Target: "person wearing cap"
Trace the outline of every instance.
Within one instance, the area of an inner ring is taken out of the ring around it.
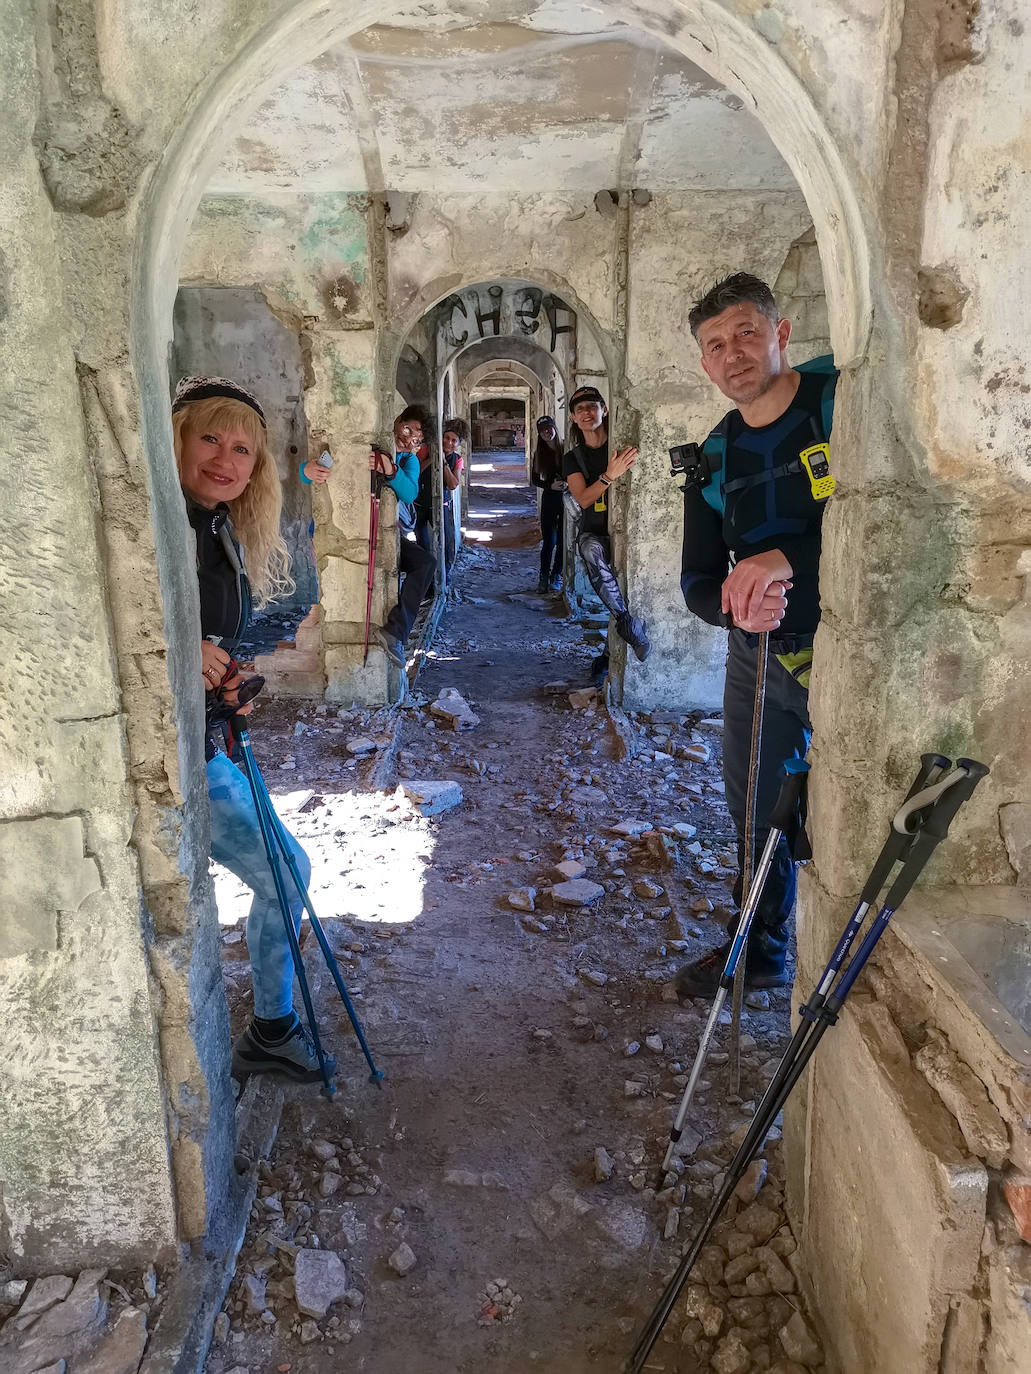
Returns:
[[[454,564],[456,553],[456,538],[453,508],[453,493],[459,487],[464,464],[461,447],[467,435],[467,427],[464,419],[453,417],[445,420],[442,429],[442,463],[441,472],[443,489],[445,565],[449,574]]]
[[[301,1082],[315,1082],[321,1077],[310,1033],[293,1010],[293,958],[248,781],[218,746],[212,719],[217,699],[236,706],[241,677],[230,665],[233,651],[248,622],[252,601],[259,607],[291,590],[287,551],[280,533],[281,486],[276,464],[269,448],[265,415],[257,399],[241,385],[225,378],[185,377],[177,387],[172,409],[174,452],[195,543],[195,563],[199,585],[201,638],[200,663],[206,698],[206,766],[211,825],[211,856],[240,879],[254,892],[245,930],[252,971],[254,1016],[250,1024],[232,1043],[232,1073],[238,1077],[262,1071],[279,1072]],[[293,855],[305,884],[310,876],[310,863],[298,842],[290,836]],[[289,907],[296,931],[300,929],[303,906],[295,890]],[[335,1059],[326,1059],[329,1072],[335,1072]],[[239,708],[241,715],[251,712],[250,703]]]
[[[537,592],[543,594],[561,589],[563,560],[562,520],[563,514],[563,494],[567,487],[562,475],[563,456],[553,416],[543,415],[536,421],[537,439],[531,469],[531,479],[534,485],[541,489],[540,518],[542,544]]]
[[[578,440],[563,458],[563,474],[571,496],[581,513],[576,543],[593,589],[615,619],[616,630],[640,661],[645,661],[650,651],[645,621],[632,616],[611,565],[611,544],[609,536],[609,489],[634,466],[637,448],[627,447],[610,456],[607,425],[608,409],[600,392],[592,386],[581,386],[570,396],[569,411]]]

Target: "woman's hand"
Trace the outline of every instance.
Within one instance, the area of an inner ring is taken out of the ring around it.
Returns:
[[[319,465],[317,461],[313,459],[306,462],[302,469],[303,474],[310,482],[321,485],[329,481],[330,469]]]
[[[221,683],[230,661],[230,655],[223,649],[204,638],[201,642],[202,670],[205,690],[209,692],[215,691]]]
[[[369,455],[369,467],[370,471],[379,473],[389,479],[397,473],[397,464],[386,454],[380,450],[372,449]]]
[[[639,450],[635,447],[628,447],[618,451],[610,458],[604,475],[611,481],[613,481],[627,471],[634,465]]]
[[[239,669],[239,664],[235,673],[223,683],[222,694],[224,701],[229,705],[236,708],[236,713],[240,715],[250,714],[254,707],[255,702],[253,700],[238,706],[238,692],[245,680]]]

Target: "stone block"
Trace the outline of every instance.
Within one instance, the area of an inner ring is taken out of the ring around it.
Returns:
[[[561,905],[572,906],[589,905],[604,896],[605,889],[599,884],[586,879],[577,879],[572,881],[557,883],[552,888],[553,899]]]
[[[411,800],[423,816],[427,817],[437,815],[462,803],[463,795],[461,786],[456,780],[427,781],[407,780],[402,784],[405,795]]]
[[[975,1279],[985,1218],[987,1175],[982,1163],[967,1153],[954,1121],[921,1075],[913,1070],[906,1047],[884,1004],[852,998],[834,1034],[824,1038],[810,1071],[808,1174],[801,1250],[824,1330],[833,1333],[836,1359],[844,1369],[876,1369],[879,1374],[938,1374],[942,1333],[951,1301],[968,1293]]]
[[[934,1089],[957,1121],[968,1148],[995,1170],[1001,1168],[1008,1153],[1009,1137],[1005,1122],[988,1097],[984,1086],[968,1066],[953,1053],[944,1037],[938,1032],[930,1031],[928,1042],[916,1053],[914,1064]]]
[[[333,1251],[302,1249],[297,1252],[295,1260],[294,1285],[296,1303],[301,1314],[319,1319],[324,1317],[333,1303],[344,1297],[349,1287],[347,1268],[339,1256]]]
[[[988,1261],[990,1308],[991,1319],[983,1353],[984,1374],[1026,1374],[1031,1343],[1031,1250],[1025,1245],[1003,1245],[993,1250]]]
[[[137,1374],[147,1341],[147,1317],[144,1311],[134,1308],[126,1308],[120,1315],[110,1330],[106,1331],[100,1341],[84,1359],[76,1361],[74,1365],[75,1374]]]

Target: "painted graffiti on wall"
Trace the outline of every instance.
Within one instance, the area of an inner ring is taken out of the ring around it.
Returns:
[[[576,313],[567,303],[554,294],[528,284],[492,285],[471,287],[447,297],[438,308],[444,345],[450,350],[481,339],[511,336],[531,338],[550,353],[555,353],[561,336],[569,336],[564,342],[564,349],[575,347]]]

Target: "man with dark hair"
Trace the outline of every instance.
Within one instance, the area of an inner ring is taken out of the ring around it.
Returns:
[[[374,449],[370,456],[370,467],[383,473],[396,496],[400,538],[398,566],[403,581],[398,602],[391,610],[385,623],[376,633],[379,642],[390,661],[403,671],[406,666],[404,647],[424,598],[431,590],[437,562],[432,554],[418,545],[415,535],[416,516],[412,503],[417,498],[419,463],[417,452],[423,443],[422,412],[418,407],[410,406],[397,417],[393,428],[396,456],[394,460]]]
[[[570,396],[569,413],[580,438],[564,456],[562,473],[573,501],[579,509],[579,527],[576,542],[593,589],[615,618],[616,630],[642,662],[650,652],[645,622],[631,615],[611,565],[611,544],[608,531],[608,488],[634,465],[638,449],[629,446],[609,457],[607,407],[600,392],[592,386],[581,386]]]
[[[820,614],[818,576],[823,508],[834,487],[828,461],[836,372],[829,357],[792,368],[786,359],[791,322],[781,318],[769,286],[749,273],[738,273],[716,284],[689,313],[689,325],[700,346],[703,371],[737,407],[726,414],[703,445],[703,482],[686,483],[681,585],[688,608],[705,621],[730,630],[724,696],[723,764],[727,803],[737,830],[739,864],[743,863],[743,843],[759,632],[770,632],[770,646],[756,802],[755,852],[764,846],[784,760],[806,755],[810,736],[808,692],[813,640]],[[786,838],[777,847],[749,939],[745,976],[750,988],[775,987],[787,982],[784,966],[795,894],[795,866]],[[726,945],[680,972],[677,989],[684,995],[710,997],[716,990],[728,949]],[[740,904],[741,877],[734,894]]]

